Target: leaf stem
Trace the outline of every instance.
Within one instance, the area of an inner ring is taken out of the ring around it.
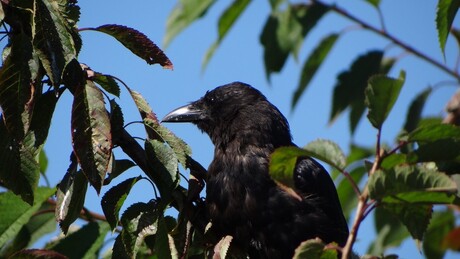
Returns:
[[[364,28],[369,30],[389,40],[395,44],[436,67],[445,72],[453,77],[458,81],[460,81],[460,74],[453,70],[449,68],[440,62],[436,60],[417,50],[408,44],[404,42],[392,35],[388,33],[385,29],[381,29],[377,28],[349,13],[346,10],[339,7],[335,4],[327,4],[322,1],[318,0],[312,0],[312,2],[320,4],[326,6],[335,12],[359,24]]]

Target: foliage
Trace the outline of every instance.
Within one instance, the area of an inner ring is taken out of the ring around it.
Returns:
[[[0,72],[0,187],[0,258],[12,256],[66,258],[99,257],[107,234],[111,230],[117,233],[110,255],[117,258],[154,256],[158,258],[201,257],[214,252],[216,258],[241,255],[232,248],[231,235],[211,244],[206,232],[207,222],[200,193],[205,183],[205,169],[191,157],[191,151],[187,144],[162,125],[142,95],[114,76],[94,71],[77,60],[82,44],[80,33],[90,30],[110,35],[134,54],[149,63],[172,69],[172,63],[164,52],[144,34],[127,26],[108,24],[92,28],[78,29],[80,10],[76,0],[0,0],[0,17],[6,40]],[[398,59],[387,56],[384,50],[372,50],[358,55],[348,70],[338,73],[332,98],[331,123],[348,109],[351,135],[367,110],[368,122],[378,131],[374,147],[359,147],[352,143],[347,156],[338,145],[328,140],[317,140],[301,148],[280,148],[272,156],[270,172],[275,179],[289,185],[293,166],[298,156],[312,156],[330,164],[336,171],[334,176],[345,215],[351,226],[350,238],[341,251],[344,259],[350,255],[362,221],[373,212],[377,236],[368,251],[369,255],[385,255],[389,247],[398,246],[410,235],[429,258],[441,258],[447,249],[458,250],[458,216],[454,212],[459,207],[460,129],[454,120],[428,120],[421,115],[425,102],[434,89],[430,88],[415,95],[412,103],[408,104],[407,120],[394,144],[382,144],[382,129],[405,83],[406,73],[402,71],[397,79],[387,75]],[[329,13],[334,12],[377,34],[429,64],[444,71],[459,84],[460,78],[459,70],[447,67],[389,34],[384,27],[379,1],[367,0],[380,14],[382,28],[373,27],[336,5],[314,0],[307,4],[294,4],[281,0],[270,0],[271,11],[260,33],[267,79],[281,71],[289,57],[299,58],[299,49],[308,33]],[[73,96],[71,120],[73,150],[68,169],[57,188],[39,186],[39,180],[45,172],[47,163],[43,150],[57,101],[65,94]],[[303,63],[300,80],[292,98],[293,110],[322,64],[347,30],[323,37]],[[215,1],[179,1],[168,20],[165,42],[169,43],[183,30],[208,12]],[[436,21],[441,52],[445,55],[446,38],[451,34],[459,40],[459,29],[451,27],[460,4],[459,0],[439,0]],[[120,97],[121,84],[135,103],[145,128],[145,136],[142,141],[133,137],[125,130],[122,109],[111,96]],[[250,5],[251,1],[235,0],[224,11],[218,21],[218,37],[205,55],[203,66],[207,64],[236,21]],[[296,249],[295,258],[337,258],[338,250],[336,244],[325,244],[318,240],[306,240]],[[155,194],[148,203],[138,202],[123,210],[127,196],[143,180],[150,182]],[[104,215],[98,215],[84,208],[88,184],[99,193],[103,186],[110,188],[100,200]],[[30,249],[34,242],[55,228],[58,221],[63,236],[51,241],[41,249]],[[111,182],[136,165],[145,176],[127,177],[117,184]],[[192,173],[187,188],[180,184],[180,164]],[[166,216],[164,211],[171,207],[178,211],[177,217]],[[117,159],[114,152],[116,148],[125,153],[129,159]],[[78,218],[87,222],[77,230],[71,226]],[[460,106],[450,105],[450,115],[456,117]]]

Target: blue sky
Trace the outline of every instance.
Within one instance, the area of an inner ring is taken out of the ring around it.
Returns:
[[[174,64],[174,70],[166,70],[157,65],[150,66],[132,54],[110,36],[92,31],[82,31],[83,45],[79,60],[98,72],[115,75],[144,96],[160,118],[173,109],[201,97],[207,90],[234,81],[243,81],[261,90],[285,115],[290,123],[294,141],[301,147],[318,138],[329,139],[337,143],[346,153],[351,140],[359,144],[369,146],[375,144],[376,130],[363,118],[352,139],[349,133],[347,112],[338,118],[332,126],[328,124],[333,90],[337,73],[347,69],[357,56],[371,50],[388,48],[390,43],[371,32],[362,30],[351,30],[341,37],[303,95],[294,111],[290,109],[291,96],[298,83],[302,62],[321,39],[331,32],[339,32],[344,28],[353,27],[353,23],[334,13],[327,14],[305,40],[300,52],[298,61],[290,57],[281,73],[272,75],[269,83],[266,79],[263,63],[263,52],[259,39],[260,33],[270,9],[267,1],[253,1],[234,26],[215,53],[206,70],[202,72],[201,63],[204,55],[209,47],[217,38],[217,19],[231,1],[218,1],[206,16],[183,32],[165,50],[162,42],[165,35],[166,20],[176,1],[137,1],[133,2],[92,0],[79,2],[82,14],[79,27],[95,27],[106,24],[119,24],[134,28],[144,33],[162,49]],[[387,31],[438,61],[443,61],[435,27],[436,1],[394,1],[384,0],[381,5]],[[395,137],[404,123],[408,102],[427,87],[446,80],[453,81],[445,73],[413,56],[407,55],[402,58],[391,71],[390,75],[397,77],[401,68],[407,72],[406,81],[400,96],[383,129],[383,141],[392,146]],[[70,94],[66,93],[59,102],[45,149],[49,158],[48,176],[53,185],[58,183],[67,169],[71,148],[70,113],[72,100]],[[194,158],[207,167],[213,155],[213,147],[207,136],[200,133],[193,125],[181,124],[167,124],[169,128],[192,147]],[[425,115],[436,116],[443,115],[445,105],[455,91],[455,87],[441,87],[431,95],[424,110]],[[363,0],[343,1],[335,2],[355,15],[374,25],[379,26],[377,11]],[[363,255],[374,235],[371,216],[361,226],[355,250]],[[117,100],[122,107],[126,122],[141,120],[127,92],[122,90],[121,98]],[[139,183],[126,202],[147,201],[153,197],[153,192],[148,184]],[[404,258],[422,257],[412,240],[407,240],[401,249],[392,251]],[[456,43],[451,36],[446,45],[446,64],[452,67],[458,54]],[[86,207],[100,213],[100,197],[91,189],[87,195]],[[134,136],[145,137],[142,126],[136,123],[127,128]],[[386,56],[399,56],[404,53],[400,48],[392,46]],[[135,168],[129,170],[123,179],[141,174],[140,170]],[[115,154],[121,159],[120,152]],[[458,25],[458,17],[454,24]],[[103,188],[102,193],[108,190]]]

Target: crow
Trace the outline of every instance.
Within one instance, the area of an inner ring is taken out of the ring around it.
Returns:
[[[231,244],[248,253],[250,258],[292,258],[295,250],[302,241],[319,237],[324,243],[335,242],[341,246],[345,245],[348,235],[348,226],[343,214],[334,183],[325,169],[317,162],[309,157],[298,158],[293,175],[294,189],[297,195],[292,195],[270,177],[269,172],[270,155],[279,147],[294,145],[287,120],[275,106],[269,102],[261,92],[247,84],[239,82],[234,82],[207,92],[198,100],[174,110],[163,118],[162,122],[191,122],[208,135],[215,147],[213,160],[209,166],[205,201],[212,225],[211,230],[220,238],[229,235],[233,237]]]

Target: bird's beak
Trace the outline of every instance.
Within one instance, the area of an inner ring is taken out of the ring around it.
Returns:
[[[202,118],[202,114],[203,115],[201,110],[194,107],[193,104],[189,104],[178,108],[170,112],[163,118],[161,122],[191,122],[196,121]]]

